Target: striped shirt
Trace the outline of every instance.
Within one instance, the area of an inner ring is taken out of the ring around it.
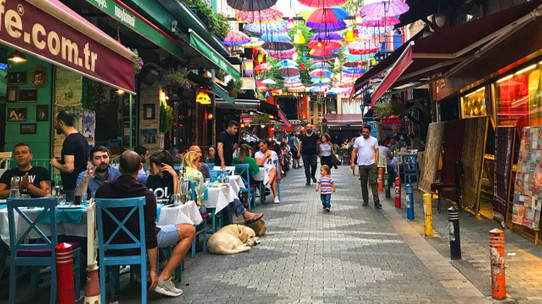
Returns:
[[[326,176],[322,176],[318,179],[318,183],[320,186],[320,193],[323,194],[330,194],[332,193],[332,189],[333,179],[332,180],[331,176],[328,175]]]

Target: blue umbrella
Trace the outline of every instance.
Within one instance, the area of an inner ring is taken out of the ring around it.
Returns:
[[[291,42],[291,38],[285,33],[287,32],[283,32],[279,33],[266,33],[262,35],[261,40],[264,41],[287,42]]]
[[[310,67],[310,70],[323,69],[327,69],[331,68],[331,65],[327,63],[323,62],[319,62],[314,64]]]
[[[263,24],[254,23],[246,24],[244,25],[244,29],[249,32],[253,34],[257,34],[276,33],[281,32],[288,31],[287,27],[287,23],[286,21],[281,19],[276,22]]]
[[[281,60],[274,66],[278,67],[283,66],[290,66],[297,67],[298,65],[295,61],[291,60]]]

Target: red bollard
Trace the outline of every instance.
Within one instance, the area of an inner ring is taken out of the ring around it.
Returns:
[[[384,170],[383,168],[379,168],[378,171],[378,178],[377,176],[378,184],[378,191],[383,191],[384,189],[384,183],[383,178]]]
[[[71,304],[75,303],[74,288],[73,255],[72,245],[68,243],[61,243],[55,247],[56,255],[57,286],[57,303],[60,304]]]
[[[504,234],[502,230],[498,229],[493,229],[489,231],[490,241],[491,274],[492,290],[492,297],[495,299],[502,299],[506,298],[505,270],[504,255]]]
[[[400,177],[397,177],[395,180],[395,207],[397,208],[401,208],[401,181]]]

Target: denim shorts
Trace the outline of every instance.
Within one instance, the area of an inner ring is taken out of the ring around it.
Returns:
[[[177,244],[178,236],[178,230],[176,225],[166,225],[164,226],[157,226],[161,229],[160,230],[157,235],[157,247],[159,248],[163,248],[171,246],[175,246]]]

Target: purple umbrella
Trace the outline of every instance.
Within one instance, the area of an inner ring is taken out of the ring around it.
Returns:
[[[227,4],[231,7],[238,10],[243,11],[257,11],[264,10],[271,7],[272,6],[278,1],[276,0],[227,0]]]
[[[342,29],[347,26],[345,22],[341,20],[341,21],[330,23],[318,23],[306,22],[306,26],[312,29],[318,30],[320,31],[324,31],[328,30],[333,31],[337,30]]]
[[[401,1],[397,0],[384,0],[384,1],[372,3],[366,5],[361,8],[361,14],[365,16],[376,17],[381,18],[400,15],[408,11],[410,7],[405,3]]]
[[[295,67],[282,67],[277,70],[278,74],[282,77],[288,77],[299,76],[299,70]]]
[[[343,41],[344,39],[344,37],[338,33],[334,32],[318,32],[320,33],[316,33],[311,39],[311,43],[313,41],[317,41],[320,37],[322,40],[323,41]]]

